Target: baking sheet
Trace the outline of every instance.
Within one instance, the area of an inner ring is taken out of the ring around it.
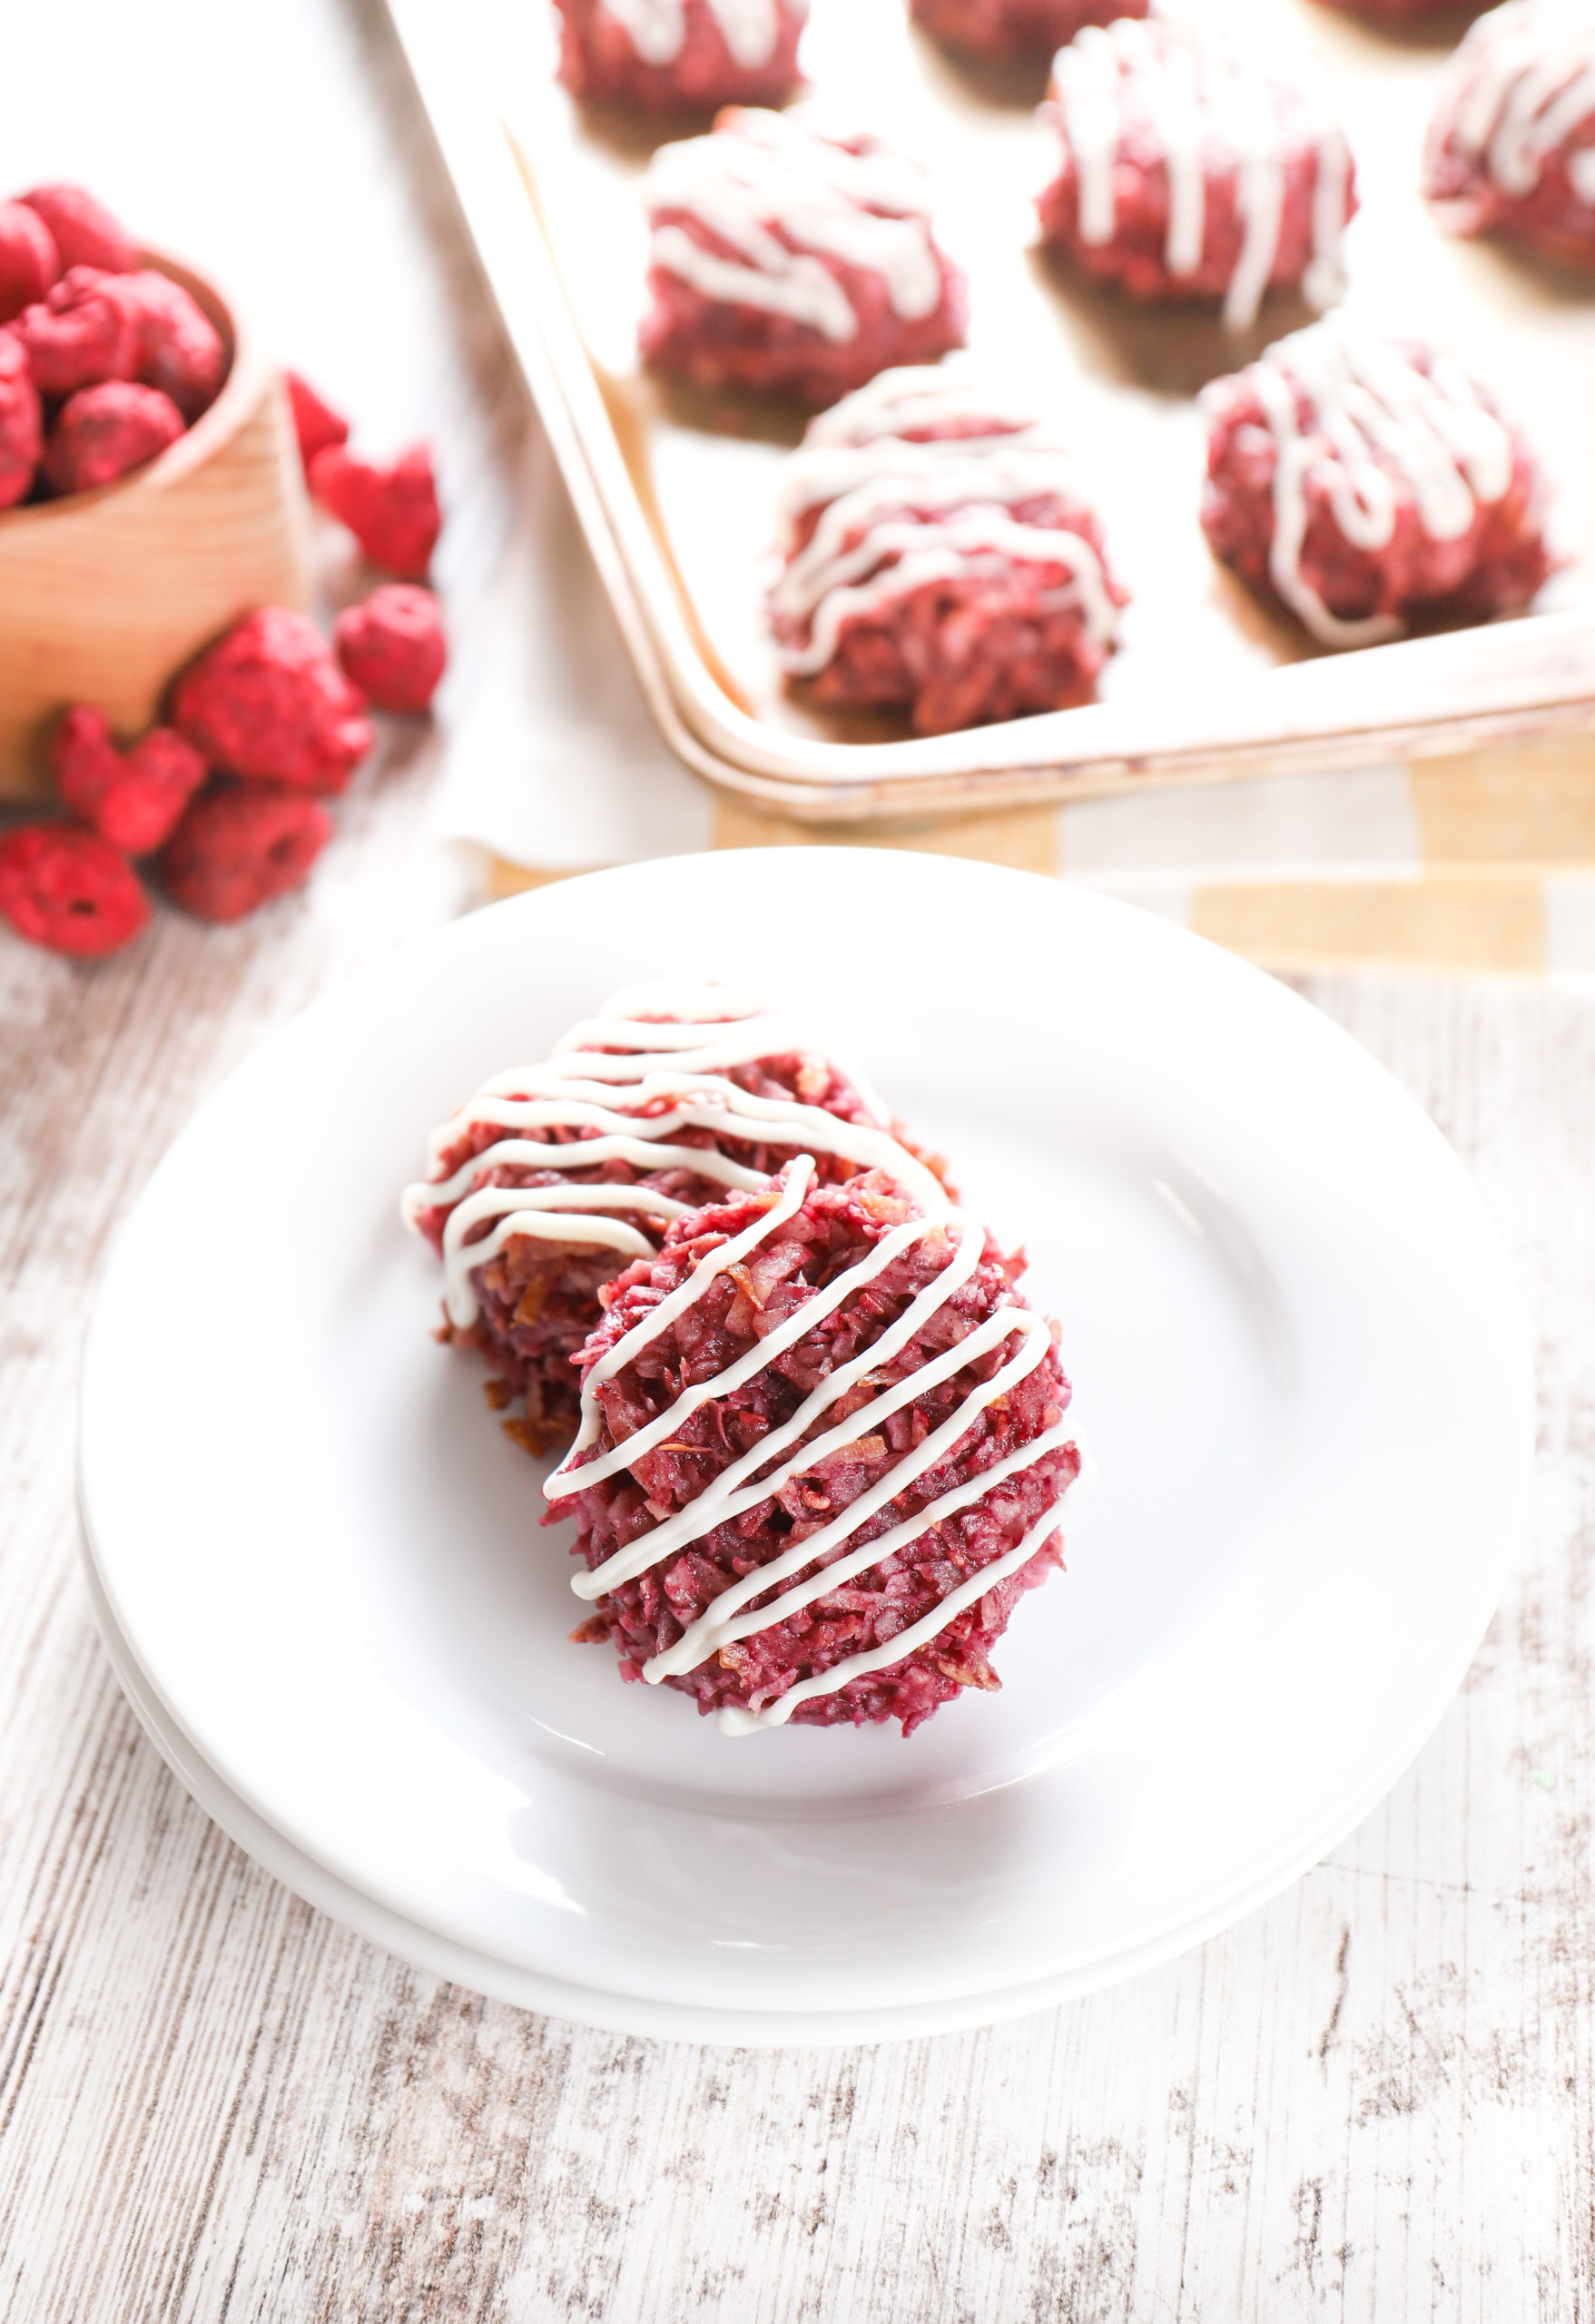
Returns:
[[[1256,603],[1209,555],[1196,522],[1204,448],[1196,389],[1311,316],[1298,300],[1271,300],[1251,330],[1232,338],[1208,310],[1147,307],[1075,278],[1035,250],[1031,198],[1051,164],[1050,137],[1033,117],[1045,71],[978,76],[952,64],[909,25],[901,0],[815,0],[804,55],[812,86],[796,109],[821,123],[869,127],[930,167],[941,237],[971,281],[970,360],[1063,419],[1104,517],[1113,566],[1134,594],[1097,708],[896,747],[907,727],[888,716],[823,714],[784,684],[761,616],[775,484],[802,416],[677,391],[640,373],[634,354],[647,252],[638,188],[656,132],[573,104],[554,80],[554,12],[540,0],[468,0],[449,19],[452,69],[507,129],[555,270],[531,303],[554,340],[556,387],[682,719],[701,745],[694,762],[724,780],[763,766],[767,796],[808,773],[832,812],[847,760],[883,778],[876,807],[940,773],[949,796],[960,772],[1060,774],[1093,751],[1130,769],[1186,750],[1208,774],[1232,738],[1238,763],[1287,763],[1296,732],[1344,723],[1407,743],[1472,689],[1487,710],[1485,672],[1521,673],[1515,717],[1476,720],[1478,732],[1531,731],[1542,694],[1595,695],[1595,300],[1590,286],[1496,248],[1454,242],[1437,232],[1415,192],[1419,153],[1437,78],[1465,18],[1418,41],[1389,39],[1298,0],[1228,0],[1226,13],[1258,44],[1308,48],[1334,77],[1356,156],[1363,210],[1347,235],[1348,309],[1375,328],[1424,335],[1452,346],[1527,430],[1551,483],[1553,538],[1566,561],[1539,604],[1576,622],[1518,621],[1480,650],[1403,645],[1338,657],[1334,676],[1304,671],[1289,689],[1256,681],[1314,652],[1290,621]],[[438,52],[418,39],[412,0],[389,0],[438,124]],[[676,604],[662,607],[635,550],[645,527]],[[1547,684],[1535,660],[1579,664]],[[461,139],[439,133],[458,183]],[[481,244],[481,206],[461,193]]]

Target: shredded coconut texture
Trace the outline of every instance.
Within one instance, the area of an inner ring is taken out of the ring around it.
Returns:
[[[1056,1444],[906,1546],[663,1683],[694,1696],[701,1712],[763,1710],[793,1686],[889,1643],[1019,1544],[1058,1502],[1081,1464],[1075,1443]],[[577,1522],[575,1552],[594,1571],[688,1509],[719,1474],[787,1422],[824,1380],[878,1340],[953,1258],[952,1231],[933,1228],[741,1385],[700,1405],[668,1440],[560,1504]],[[575,1636],[616,1648],[623,1677],[636,1681],[725,1590],[821,1531],[912,1453],[1011,1355],[1019,1335],[992,1347],[765,1498],[609,1591]],[[673,1405],[684,1389],[724,1373],[916,1212],[887,1174],[871,1171],[842,1184],[814,1184],[799,1211],[747,1263],[714,1276],[693,1304],[595,1393],[603,1427],[585,1461],[593,1466]],[[1060,1537],[1051,1532],[1020,1568],[973,1599],[927,1645],[797,1707],[793,1723],[845,1726],[899,1719],[905,1737],[966,1688],[996,1689],[991,1654],[1020,1597],[1061,1563]],[[1050,1340],[1039,1364],[975,1418],[947,1452],[826,1553],[825,1564],[891,1530],[958,1487],[970,1483],[1063,1422],[1070,1390]],[[987,1237],[975,1272],[901,1348],[830,1405],[799,1442],[817,1437],[960,1344],[990,1317],[1029,1313],[1013,1287],[1024,1264]],[[674,1222],[655,1259],[635,1262],[601,1292],[606,1315],[581,1352],[586,1374],[714,1250],[758,1219],[770,1198],[739,1195]],[[796,1592],[816,1569],[802,1568],[782,1586]],[[774,1594],[750,1600],[754,1612],[771,1613]]]
[[[441,1324],[440,1337],[485,1358],[494,1374],[493,1399],[502,1408],[519,1403],[507,1427],[530,1450],[539,1453],[566,1440],[577,1426],[579,1385],[575,1361],[601,1315],[600,1293],[625,1263],[613,1248],[518,1235],[471,1275],[480,1311],[469,1325]],[[721,1192],[714,1180],[680,1166],[650,1170],[620,1159],[584,1168],[543,1169],[524,1162],[495,1167],[471,1180],[471,1192],[490,1185],[540,1188],[587,1186],[641,1187],[694,1207]],[[852,1085],[830,1061],[816,1054],[792,1053],[731,1068],[724,1078],[755,1097],[798,1099],[852,1123],[874,1119]],[[749,1169],[773,1175],[796,1150],[790,1145],[728,1138],[709,1129],[687,1128],[671,1132],[669,1144],[720,1154]],[[439,1162],[437,1176],[445,1180],[507,1136],[501,1125],[467,1118]],[[438,1251],[455,1202],[418,1208],[414,1224]],[[553,1128],[528,1134],[566,1148],[597,1133]],[[622,1093],[616,1106],[645,1120],[670,1110],[665,1099],[632,1108]],[[840,1157],[816,1157],[821,1177],[840,1177],[854,1167]],[[619,1209],[616,1213],[647,1230],[646,1214]],[[470,1239],[486,1241],[493,1223],[485,1219]]]

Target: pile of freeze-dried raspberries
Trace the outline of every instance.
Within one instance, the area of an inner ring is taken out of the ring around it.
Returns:
[[[0,205],[0,510],[30,500],[58,498],[110,483],[149,461],[176,440],[212,403],[227,375],[228,355],[221,335],[192,296],[159,270],[142,265],[137,248],[118,221],[84,188],[47,185]]]
[[[339,615],[330,645],[306,615],[274,606],[252,610],[173,678],[164,722],[123,750],[102,709],[85,703],[68,708],[52,738],[52,758],[59,796],[71,819],[28,822],[0,836],[0,913],[25,940],[84,957],[117,950],[146,925],[152,906],[134,863],[148,862],[165,894],[191,914],[230,923],[302,882],[334,828],[323,802],[343,790],[373,743],[368,708],[413,714],[426,711],[447,664],[447,645],[436,596],[416,583],[428,568],[441,523],[428,448],[418,444],[385,466],[348,450],[349,424],[298,377],[285,376],[310,488],[378,566],[397,576]],[[14,222],[16,203],[0,205],[0,317],[54,261],[39,236]],[[54,188],[30,198],[61,220],[94,222],[101,258],[117,256],[115,222],[78,189]],[[7,399],[18,332],[0,328],[0,507],[5,503]],[[26,305],[21,321],[35,314],[66,317],[82,339],[88,302]],[[93,390],[82,387],[62,407],[55,427]],[[105,280],[133,285],[145,278],[105,269]],[[180,382],[171,365],[163,375],[175,396]]]

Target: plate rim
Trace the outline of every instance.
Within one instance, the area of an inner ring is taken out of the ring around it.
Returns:
[[[77,1499],[83,1573],[100,1640],[119,1685],[147,1738],[192,1798],[249,1857],[305,1903],[410,1966],[515,2006],[616,2035],[728,2048],[768,2050],[866,2045],[969,2031],[1049,2011],[1167,1965],[1261,1909],[1324,1861],[1405,1776],[1445,1716],[1493,1618],[1495,1599],[1437,1709],[1426,1709],[1399,1767],[1284,1860],[1236,1891],[1152,1938],[1039,1980],[891,2007],[778,2012],[677,2002],[575,1982],[498,1959],[384,1903],[290,1838],[227,1782],[183,1727],[121,1627],[106,1590],[81,1488]]]
[[[622,2034],[764,2047],[896,2039],[966,2028],[1040,2011],[1164,1964],[1259,1908],[1329,1854],[1397,1784],[1440,1723],[1474,1658],[1520,1551],[1531,1489],[1534,1435],[1533,1368],[1521,1298],[1510,1253],[1468,1168],[1429,1117],[1382,1063],[1340,1027],[1274,980],[1202,939],[1117,900],[1043,881],[1039,884],[1058,906],[1116,924],[1136,922],[1138,935],[1179,954],[1192,945],[1251,990],[1298,1009],[1398,1097],[1471,1194],[1480,1225],[1494,1241],[1513,1315],[1514,1372],[1522,1393],[1516,1472],[1498,1549],[1459,1638],[1466,1640],[1404,1721],[1373,1776],[1306,1832],[1222,1892],[1140,1936],[1044,1976],[900,2004],[772,2010],[750,2005],[723,2007],[624,1990],[617,1982],[591,1986],[479,1951],[443,1927],[399,1910],[308,1848],[230,1782],[183,1724],[125,1630],[93,1530],[84,1477],[88,1366],[79,1375],[78,1499],[84,1564],[96,1620],[120,1684],[168,1766],[223,1830],[299,1896],[417,1966],[515,2004]],[[269,1050],[290,1045],[325,1005],[375,992],[411,957],[483,917],[479,912],[421,934],[308,1005],[258,1044],[200,1105],[156,1167],[157,1171],[212,1101]],[[1036,875],[932,855],[941,876],[1029,888]],[[648,876],[657,868],[645,862],[585,875],[562,889]],[[871,850],[803,850],[804,854],[879,858]],[[143,1196],[142,1193],[111,1252],[106,1275]],[[506,901],[506,912],[536,911],[528,897]],[[103,1309],[98,1295],[85,1335],[85,1353]],[[745,852],[791,859],[785,849]],[[688,861],[724,862],[710,853]]]

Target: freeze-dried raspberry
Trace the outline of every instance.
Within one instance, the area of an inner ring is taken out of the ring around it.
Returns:
[[[329,813],[316,800],[279,786],[232,785],[206,793],[189,806],[160,864],[162,877],[173,900],[196,917],[217,922],[232,922],[302,882],[334,829]]]
[[[84,389],[67,399],[48,433],[44,456],[44,473],[54,493],[62,496],[105,485],[149,461],[184,433],[182,415],[169,398],[154,389],[118,379]]]
[[[376,589],[362,604],[348,608],[338,618],[334,629],[335,650],[347,675],[376,707],[389,712],[418,714],[426,711],[447,665],[447,644],[438,600],[428,590],[406,584],[389,584]]]
[[[40,399],[31,379],[25,352],[13,330],[0,329],[0,509],[13,506],[26,496],[43,451],[43,418]]]
[[[145,385],[162,390],[177,407],[186,421],[195,420],[215,398],[226,370],[226,352],[220,334],[192,296],[172,280],[150,268],[110,279],[114,297],[133,322],[137,336],[135,377]]]
[[[310,487],[324,507],[351,531],[373,564],[402,578],[417,579],[426,573],[441,526],[429,447],[418,443],[387,466],[367,461],[338,446],[323,450],[312,460],[310,474]]]
[[[350,424],[320,397],[308,382],[291,369],[285,369],[282,376],[290,399],[295,430],[303,465],[308,474],[310,463],[320,451],[347,442]]]
[[[207,771],[202,756],[171,729],[154,728],[124,755],[116,749],[103,712],[84,704],[68,711],[52,740],[52,761],[61,798],[73,812],[114,847],[132,857],[152,853],[168,842],[192,796],[204,782]]]
[[[54,241],[42,218],[24,203],[10,202],[0,204],[0,323],[9,322],[27,306],[42,300],[63,271]]]
[[[302,790],[330,793],[343,790],[355,765],[370,749],[372,735],[360,696],[345,677],[323,638],[306,616],[283,607],[265,607],[249,615],[183,674],[173,691],[172,724],[213,765],[247,778],[280,782]]]
[[[140,262],[133,242],[113,214],[83,187],[64,183],[42,186],[18,198],[47,225],[56,245],[62,268],[68,269],[82,264],[115,273],[131,272]]]
[[[99,956],[118,949],[143,928],[149,917],[150,906],[139,881],[123,856],[97,834],[67,823],[25,825],[0,838],[0,911],[20,937],[53,950],[83,956]]]
[[[109,380],[132,380],[137,366],[138,336],[136,324],[112,290],[102,270],[75,266],[53,285],[43,300],[25,309],[11,326],[26,350],[34,384],[44,397],[65,397],[84,387]]]

